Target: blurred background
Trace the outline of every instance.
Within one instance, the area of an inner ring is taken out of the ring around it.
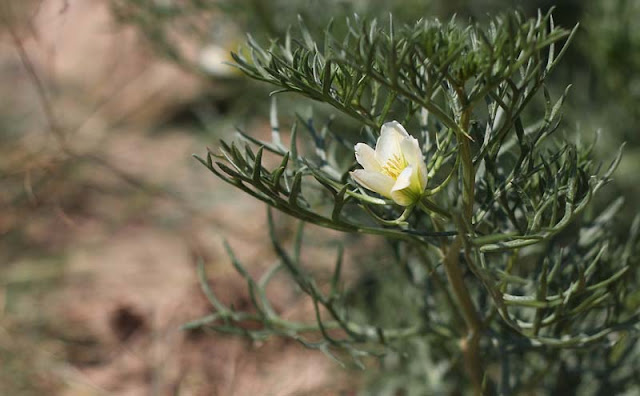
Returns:
[[[625,156],[613,182],[599,198],[601,203],[624,194],[626,213],[635,213],[640,187],[637,170],[640,159],[640,26],[640,2],[633,0],[560,0],[556,1],[460,0],[385,1],[343,0],[0,0],[0,281],[0,395],[350,395],[377,377],[375,364],[366,372],[344,370],[324,356],[289,341],[275,340],[259,344],[237,338],[180,329],[180,325],[211,311],[196,282],[196,260],[204,259],[212,286],[224,302],[240,307],[248,305],[247,291],[221,248],[225,237],[254,274],[259,274],[273,260],[265,231],[265,206],[216,179],[190,156],[231,137],[238,127],[258,137],[268,137],[269,86],[249,81],[223,62],[244,42],[247,31],[260,41],[283,36],[300,15],[311,28],[320,33],[328,21],[354,14],[385,20],[391,12],[397,24],[433,17],[481,20],[489,14],[516,8],[530,16],[556,5],[555,22],[566,27],[581,26],[573,45],[552,77],[550,89],[557,97],[569,83],[573,85],[565,110],[565,130],[591,141],[599,131],[598,158],[606,162],[625,141]],[[350,238],[349,245],[352,279],[369,286],[376,281],[360,262],[369,262],[375,240]],[[302,314],[310,307],[284,285],[271,296],[286,316]],[[341,236],[312,229],[317,266],[323,267],[322,247]],[[309,107],[310,103],[284,97],[285,118]],[[293,222],[279,217],[283,239],[290,235]],[[389,372],[385,378],[392,383],[403,376]],[[629,225],[620,221],[621,234]]]

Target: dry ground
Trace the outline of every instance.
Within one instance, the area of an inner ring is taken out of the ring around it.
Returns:
[[[196,258],[204,258],[212,285],[224,301],[241,306],[248,302],[244,286],[220,246],[224,234],[252,272],[258,275],[272,259],[264,229],[264,206],[237,191],[232,191],[189,157],[215,142],[168,120],[211,86],[156,58],[131,29],[115,25],[103,0],[47,0],[21,4],[7,0],[3,2],[4,15],[18,16],[2,29],[0,131],[0,395],[150,395],[333,395],[354,393],[353,373],[342,371],[322,355],[285,340],[273,340],[257,346],[243,339],[178,329],[181,324],[211,311],[199,290],[195,274]],[[284,315],[296,315],[307,307],[290,288],[272,289],[273,298]],[[228,135],[230,122],[219,119],[220,136]],[[261,121],[255,122],[253,129],[265,133]],[[36,75],[45,93],[38,92]],[[283,234],[291,227],[284,221]]]

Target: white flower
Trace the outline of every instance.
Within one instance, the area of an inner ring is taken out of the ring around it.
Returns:
[[[239,76],[239,70],[228,63],[233,61],[229,50],[214,44],[209,44],[201,49],[199,55],[199,65],[208,73],[217,78],[231,78]]]
[[[351,176],[362,186],[383,196],[391,199],[398,204],[404,206],[409,206],[417,202],[421,197],[427,185],[427,171],[422,152],[417,139],[409,135],[401,124],[396,121],[392,121],[384,124],[381,129],[381,134],[377,141],[375,150],[362,142],[355,145],[355,154],[357,162],[365,168],[351,172]]]

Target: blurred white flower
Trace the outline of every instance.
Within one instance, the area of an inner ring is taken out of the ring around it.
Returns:
[[[239,75],[239,70],[227,63],[232,61],[230,51],[220,46],[213,44],[208,44],[200,50],[198,62],[201,68],[214,77],[222,78],[235,77]]]
[[[409,206],[416,203],[421,197],[427,185],[427,171],[422,152],[417,139],[409,135],[401,124],[396,121],[392,121],[384,124],[381,129],[381,134],[377,141],[375,150],[362,142],[355,145],[355,154],[357,162],[365,169],[354,170],[351,174],[355,181],[366,188],[392,200],[402,206]]]

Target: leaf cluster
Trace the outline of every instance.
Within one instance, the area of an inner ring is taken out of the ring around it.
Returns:
[[[332,36],[332,23],[327,28],[322,42],[315,42],[301,21],[300,28],[302,39],[294,39],[289,33],[283,43],[275,42],[265,48],[249,37],[248,54],[241,53],[233,55],[237,64],[248,76],[279,86],[281,90],[295,92],[330,105],[376,130],[393,114],[404,124],[422,110],[428,110],[447,128],[458,129],[450,110],[460,95],[465,97],[464,107],[472,107],[490,96],[496,101],[500,99],[508,116],[516,117],[533,96],[565,51],[576,29],[569,31],[555,26],[550,13],[528,21],[519,14],[510,14],[494,18],[486,28],[478,24],[462,28],[455,20],[445,23],[435,20],[421,20],[413,25],[395,29],[391,16],[388,29],[380,28],[376,21],[369,22],[359,19],[347,20],[348,32],[342,40]],[[555,44],[565,39],[565,45],[556,53]]]
[[[272,336],[291,338],[309,348],[318,350],[344,366],[349,363],[363,369],[364,365],[361,359],[371,356],[380,357],[386,347],[400,340],[422,335],[436,334],[445,339],[452,337],[446,327],[423,321],[408,326],[392,328],[363,323],[351,317],[343,288],[342,271],[344,248],[339,244],[331,276],[326,285],[320,284],[309,271],[305,269],[302,260],[304,222],[300,222],[297,228],[292,248],[287,250],[278,240],[273,216],[270,209],[268,215],[269,234],[273,250],[278,260],[257,280],[252,278],[245,266],[238,260],[230,246],[225,241],[225,248],[235,269],[246,281],[253,312],[246,310],[240,311],[225,305],[218,299],[208,283],[203,262],[199,263],[198,270],[199,281],[204,294],[215,309],[215,313],[185,324],[183,328],[188,330],[205,327],[218,332],[242,335],[254,341],[260,341]],[[315,322],[299,322],[283,319],[274,308],[266,296],[268,287],[278,273],[286,273],[312,302],[315,316]],[[259,326],[251,326],[252,322]]]

